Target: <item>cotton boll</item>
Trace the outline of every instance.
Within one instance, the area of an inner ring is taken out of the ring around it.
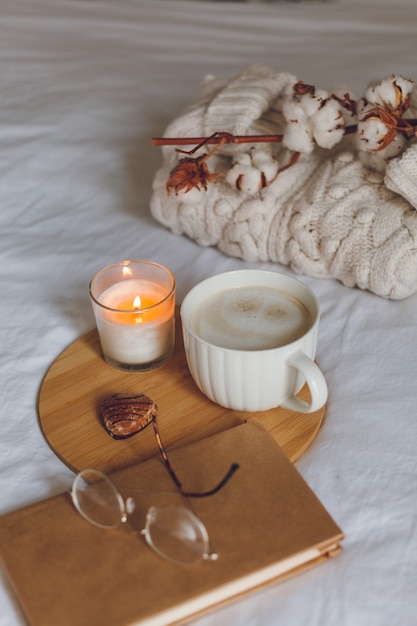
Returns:
[[[272,155],[264,151],[254,151],[252,155],[252,161],[254,166],[264,174],[265,179],[268,184],[276,177],[278,170],[278,163],[275,158],[272,157]]]
[[[315,90],[314,94],[308,92],[304,94],[294,93],[283,103],[283,114],[287,121],[295,119],[306,119],[310,118],[322,107],[324,102],[328,99],[328,93],[323,90]]]
[[[250,194],[254,193],[259,190],[261,177],[259,170],[254,171],[250,164],[243,164],[239,162],[241,154],[238,159],[233,165],[227,173],[225,180],[230,186]]]
[[[392,129],[384,123],[382,115],[384,113],[384,109],[378,105],[373,104],[369,104],[361,108],[359,119],[357,126],[356,140],[358,149],[369,151],[377,151],[383,148],[384,142],[389,138],[388,135]]]
[[[314,131],[314,138],[317,144],[323,148],[330,149],[340,142],[344,135],[344,128],[322,129],[318,129]]]
[[[413,90],[414,82],[412,79],[405,77],[401,75],[394,75],[394,79],[397,84],[401,89],[403,93],[403,94],[408,95]]]
[[[316,89],[314,94],[307,93],[299,96],[299,102],[308,117],[312,117],[322,106],[324,102],[328,99],[329,95],[325,90],[320,89]]]
[[[292,100],[283,102],[283,107],[282,111],[285,118],[287,122],[296,121],[294,120],[300,121],[304,120],[308,117],[304,108],[301,103]]]
[[[252,168],[236,164],[228,171],[225,181],[232,187],[247,193],[252,194],[259,190],[260,178],[259,172],[253,175]]]
[[[283,139],[283,144],[292,151],[310,154],[314,148],[314,143],[312,130],[310,124],[307,120],[288,122],[284,130]]]
[[[344,135],[344,121],[341,107],[337,101],[331,99],[326,101],[325,105],[313,116],[314,134],[314,138],[318,145],[324,148],[330,149],[340,141]]]
[[[402,96],[403,103],[408,97],[411,93],[413,89],[414,81],[408,78],[406,78],[400,75],[394,75],[394,81],[397,86],[401,90]]]
[[[242,168],[235,173],[239,175],[235,179],[234,185],[241,191],[243,191],[249,194],[252,194],[258,191],[262,186],[262,179],[261,172],[255,168]]]
[[[365,97],[369,103],[377,104],[381,106],[388,106],[395,110],[403,106],[409,94],[411,93],[413,85],[413,81],[402,76],[392,74],[391,76],[373,85],[370,85],[366,91]]]
[[[255,193],[267,185],[274,180],[278,172],[278,163],[269,152],[259,150],[255,150],[250,154],[246,153],[240,154],[226,176],[226,182],[241,191],[251,194]]]
[[[245,153],[240,153],[235,159],[235,164],[244,167],[242,168],[251,167],[252,165],[252,161],[251,156],[249,153],[243,152]]]
[[[396,93],[393,84],[386,81],[381,82],[368,88],[365,93],[365,97],[368,102],[373,104],[377,104],[383,106],[386,104],[390,104],[394,109],[397,106],[396,101]]]
[[[375,116],[364,121],[359,121],[358,126],[357,133],[356,133],[358,149],[366,151],[374,152],[379,150],[389,130],[381,120]]]
[[[344,121],[342,104],[332,98],[326,90],[320,89],[300,83],[292,93],[287,93],[287,100],[283,105],[283,112],[287,125],[284,130],[283,143],[291,150],[308,154],[313,151],[315,142],[322,147],[331,148],[343,138],[345,121]]]

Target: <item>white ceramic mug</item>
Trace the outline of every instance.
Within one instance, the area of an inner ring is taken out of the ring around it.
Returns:
[[[186,357],[190,372],[199,389],[212,401],[227,408],[240,411],[262,411],[281,406],[297,412],[313,412],[321,408],[327,400],[327,386],[324,376],[314,360],[316,351],[319,319],[319,305],[316,296],[305,284],[285,274],[266,270],[251,269],[233,271],[213,276],[199,283],[188,292],[181,305],[181,316]],[[312,399],[307,403],[296,396],[306,382]]]

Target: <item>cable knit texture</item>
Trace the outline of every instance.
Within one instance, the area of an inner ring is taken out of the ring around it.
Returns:
[[[317,148],[310,154],[302,155],[296,164],[283,171],[264,189],[253,188],[253,180],[263,167],[266,172],[273,158],[282,168],[292,155],[282,144],[237,144],[224,146],[206,162],[210,171],[220,174],[218,182],[208,184],[208,190],[193,189],[187,193],[167,195],[166,184],[171,170],[183,156],[167,145],[162,148],[163,164],[154,177],[151,212],[155,219],[178,235],[186,235],[203,246],[215,246],[228,255],[250,261],[270,261],[289,266],[296,272],[316,277],[339,279],[345,286],[362,288],[386,298],[401,299],[417,292],[417,144],[412,142],[403,154],[389,161],[385,174],[371,170],[359,158],[351,138],[347,136],[332,150]],[[251,66],[231,81],[220,81],[208,76],[204,81],[195,102],[165,130],[166,137],[208,136],[217,131],[227,131],[234,134],[282,134],[283,120],[280,103],[284,90],[298,80],[289,73],[275,73],[267,68]],[[239,176],[248,183],[237,189],[234,179]]]

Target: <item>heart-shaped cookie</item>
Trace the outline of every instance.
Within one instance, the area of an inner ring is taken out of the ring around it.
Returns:
[[[106,429],[113,438],[118,439],[124,439],[132,436],[144,429],[152,420],[157,414],[158,408],[155,402],[147,396],[143,394],[132,395],[132,394],[117,393],[106,397],[102,402],[100,411],[103,422]]]

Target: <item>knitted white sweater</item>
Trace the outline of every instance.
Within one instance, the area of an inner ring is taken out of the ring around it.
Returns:
[[[184,234],[204,246],[216,246],[226,254],[250,261],[270,261],[290,266],[294,271],[315,277],[336,278],[347,286],[366,289],[386,298],[399,299],[417,292],[417,143],[412,143],[402,155],[389,161],[385,172],[372,170],[361,158],[348,135],[330,151],[318,147],[310,154],[303,154],[297,163],[279,174],[268,186],[256,191],[250,181],[257,168],[270,172],[272,160],[281,164],[288,162],[290,152],[281,144],[225,145],[207,162],[210,171],[221,174],[217,182],[209,183],[207,191],[195,189],[185,193],[167,195],[166,185],[170,172],[182,156],[172,147],[162,147],[163,164],[154,177],[151,213],[161,223],[177,234]],[[185,113],[171,123],[165,131],[165,137],[208,136],[217,131],[227,131],[234,134],[276,134],[282,132],[283,122],[280,100],[283,90],[298,81],[292,74],[274,72],[262,67],[249,66],[234,80],[220,81],[207,77],[196,100]],[[234,184],[235,178],[242,172],[246,173],[247,186],[239,191]],[[417,97],[415,90],[412,95],[412,107]]]

